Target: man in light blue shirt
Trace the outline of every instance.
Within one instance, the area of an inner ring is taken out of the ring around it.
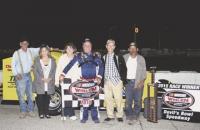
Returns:
[[[16,50],[13,55],[12,60],[12,67],[13,75],[15,76],[16,88],[19,102],[20,106],[20,118],[25,118],[27,114],[31,117],[34,117],[35,115],[33,112],[34,104],[33,106],[32,95],[32,81],[30,73],[32,69],[33,61],[36,56],[38,56],[39,52],[39,48],[28,48],[29,44],[28,40],[24,39],[23,38],[20,42],[20,49]],[[26,93],[28,103],[27,105],[24,99]]]

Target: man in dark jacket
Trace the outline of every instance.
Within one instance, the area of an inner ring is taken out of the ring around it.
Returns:
[[[118,121],[121,122],[123,122],[123,107],[122,100],[123,82],[125,82],[126,76],[126,65],[123,57],[115,54],[114,52],[116,45],[115,46],[115,41],[111,39],[109,39],[106,44],[107,52],[107,54],[103,56],[104,66],[105,64],[104,82],[105,104],[106,102],[107,117],[105,120],[105,121],[109,121],[114,120],[114,102],[115,102],[117,110],[116,116]]]

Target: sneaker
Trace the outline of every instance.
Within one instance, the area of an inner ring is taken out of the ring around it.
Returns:
[[[47,115],[44,116],[48,119],[52,117],[51,116],[47,114]]]
[[[75,116],[71,116],[70,119],[71,120],[75,121],[76,119],[77,121],[77,117]]]
[[[82,120],[79,122],[83,123],[86,123],[86,120]]]
[[[28,112],[28,116],[33,117],[35,117],[36,116],[34,112]]]
[[[97,119],[98,120],[94,120],[94,123],[99,123],[101,122]]]
[[[108,121],[106,122],[114,120],[114,118],[109,118],[108,116],[105,120],[104,118],[104,121]]]
[[[117,118],[118,122],[123,122],[123,118]]]
[[[44,115],[42,114],[38,116],[41,118],[39,119],[43,119],[44,117]]]
[[[24,119],[26,117],[26,113],[25,112],[21,112],[19,117],[20,119]]]

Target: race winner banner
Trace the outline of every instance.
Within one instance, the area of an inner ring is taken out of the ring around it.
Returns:
[[[98,96],[100,91],[100,87],[95,82],[83,81],[79,80],[81,81],[77,81],[71,84],[69,88],[71,94],[79,100],[81,101],[81,105],[84,107],[89,107],[92,103],[93,100],[94,102],[94,99],[98,100]],[[98,104],[100,104],[99,102]]]
[[[162,98],[162,118],[164,119],[181,121],[190,122],[198,122],[200,123],[200,95],[200,86],[197,79],[199,79],[200,78],[200,74],[198,73],[178,72],[180,73],[169,73],[163,72],[161,73],[157,72],[155,78],[156,78],[156,82],[158,82],[158,98]]]
[[[87,107],[91,106],[98,107],[103,107],[103,97],[101,93],[100,92],[100,87],[96,82],[83,80],[79,80],[69,84],[71,83],[65,83],[63,82],[59,85],[61,85],[62,101],[62,108],[69,107],[75,107],[73,108],[80,107]]]

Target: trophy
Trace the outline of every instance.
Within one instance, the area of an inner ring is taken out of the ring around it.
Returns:
[[[151,76],[152,78],[151,83],[148,83],[147,86],[147,95],[148,99],[147,97],[148,101],[147,114],[147,121],[151,122],[156,123],[158,122],[157,111],[157,86],[158,86],[156,82],[155,84],[155,77],[156,67],[150,67]],[[153,87],[154,91],[154,96],[152,97],[150,97],[150,87]]]

